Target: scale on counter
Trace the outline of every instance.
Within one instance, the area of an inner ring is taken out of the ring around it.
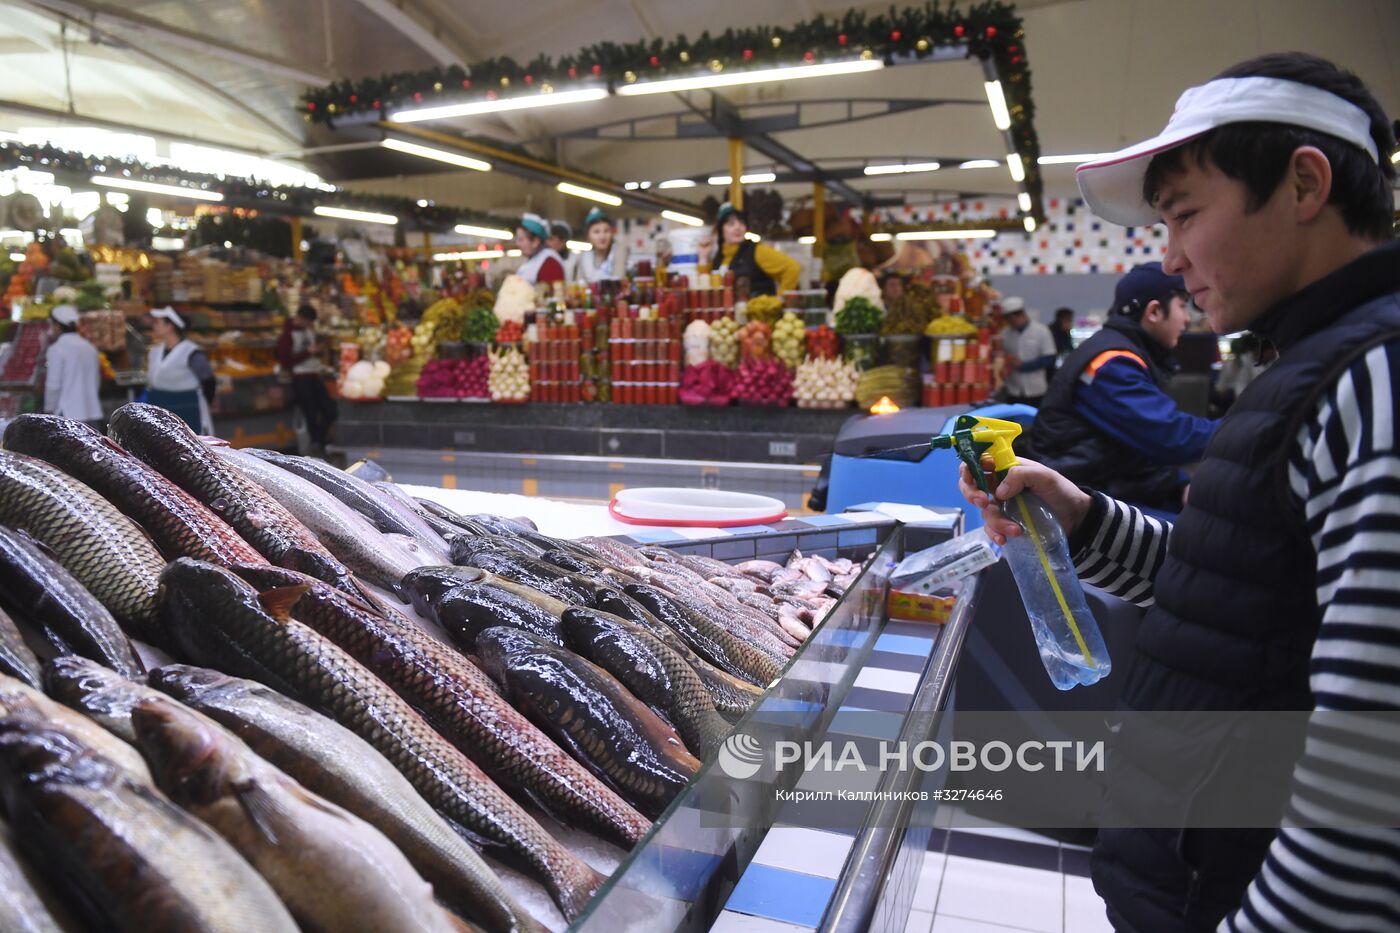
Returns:
[[[952,432],[956,418],[971,411],[982,417],[1015,421],[1028,431],[1036,410],[1022,404],[991,404],[977,409],[954,407],[904,409],[890,414],[858,416],[847,421],[838,432],[833,449],[826,507],[827,514],[839,513],[853,506],[882,501],[964,510],[966,531],[983,525],[979,513],[970,507],[958,493],[958,460],[954,450],[932,450],[929,443],[931,437]]]

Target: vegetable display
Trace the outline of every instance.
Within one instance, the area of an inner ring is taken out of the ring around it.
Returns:
[[[876,334],[880,329],[882,318],[882,311],[867,299],[862,297],[855,297],[846,302],[837,313],[835,320],[835,329],[838,334],[847,335]]]
[[[710,354],[712,359],[724,365],[732,367],[738,363],[739,357],[739,348],[737,336],[739,329],[738,323],[731,318],[722,318],[711,325],[710,344]]]
[[[805,355],[805,344],[806,330],[801,318],[791,312],[786,312],[773,327],[773,352],[790,369],[796,369]]]

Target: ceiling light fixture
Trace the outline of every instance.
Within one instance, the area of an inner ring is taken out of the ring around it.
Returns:
[[[940,162],[929,162],[866,166],[863,173],[868,176],[927,172],[936,171],[941,167]]]
[[[514,234],[509,230],[494,228],[489,228],[465,224],[459,224],[454,227],[455,232],[467,236],[477,236],[489,238],[507,240],[513,238]]]
[[[577,252],[583,252],[592,251],[593,247],[591,243],[582,241],[569,240],[565,243],[569,250]]]
[[[894,237],[889,233],[872,233],[869,238],[873,242],[890,242]]]
[[[974,169],[995,168],[1000,167],[1001,163],[995,160],[987,159],[975,159],[960,163],[958,169]]]
[[[816,240],[815,236],[808,235],[806,236],[802,236],[798,238],[798,244],[811,245],[815,244]]]
[[[903,232],[896,235],[896,239],[904,241],[913,240],[948,240],[988,238],[996,236],[996,231],[991,229],[975,229],[971,230],[947,230]]]
[[[410,109],[394,112],[389,117],[390,122],[405,123],[447,119],[524,109],[547,107],[600,100],[608,96],[607,88],[599,87],[572,91],[541,93],[535,95]]]
[[[580,186],[567,182],[559,182],[556,187],[557,191],[577,197],[595,201],[615,207],[621,206],[623,202],[621,197],[601,191]]]
[[[1020,192],[1017,197],[1020,210],[1024,212],[1029,212],[1032,207],[1032,200],[1030,195],[1025,192]]]
[[[761,241],[761,236],[750,231],[747,231],[744,236],[747,240],[757,243]]]
[[[732,182],[732,176],[728,175],[718,175],[716,176],[710,176],[707,180],[707,184],[718,186],[729,186]]]
[[[499,258],[505,255],[504,250],[481,250],[438,253],[433,255],[433,259],[440,262]]]
[[[1028,216],[1024,218],[1023,225],[1027,233],[1034,233],[1037,228],[1037,222],[1034,216]]]
[[[688,188],[695,187],[698,183],[691,179],[680,178],[676,179],[672,179],[661,182],[656,186],[660,189],[667,189]]]
[[[871,58],[816,64],[723,73],[704,74],[688,77],[639,82],[618,87],[615,92],[621,96],[631,96],[784,81],[808,78],[836,76],[874,71],[884,68],[883,59]]]
[[[691,226],[704,226],[704,220],[694,216],[670,210],[663,210],[660,215],[665,219]]]
[[[492,171],[491,163],[447,150],[435,148],[390,137],[381,141],[381,146],[388,149],[465,168],[483,172]]]
[[[1023,161],[1019,153],[1013,152],[1008,154],[1006,161],[1010,174],[1014,182],[1019,183],[1025,180],[1025,171]]]
[[[996,128],[1003,131],[1010,128],[1011,122],[1009,111],[1000,81],[989,81],[984,83],[985,92],[991,109]]]
[[[119,177],[111,177],[103,175],[91,176],[91,183],[99,186],[213,202],[224,202],[224,195],[219,192],[173,185],[158,184]]]
[[[776,181],[776,174],[771,172],[762,172],[758,173],[746,174],[740,176],[740,184],[749,184],[770,183]]]
[[[383,224],[394,225],[398,223],[398,219],[395,215],[326,206],[314,206],[313,213],[319,216],[341,219]]]

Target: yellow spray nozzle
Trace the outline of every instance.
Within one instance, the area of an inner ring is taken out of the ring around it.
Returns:
[[[955,421],[953,433],[932,437],[930,445],[935,448],[952,448],[968,467],[979,487],[990,494],[989,486],[981,466],[981,457],[990,452],[995,472],[1000,473],[1019,463],[1011,444],[1021,432],[1020,424],[1005,420],[962,415]]]

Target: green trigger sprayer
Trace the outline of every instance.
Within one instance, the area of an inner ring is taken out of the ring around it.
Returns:
[[[1038,645],[1041,659],[1054,685],[1061,690],[1094,683],[1111,672],[1111,663],[1100,631],[1087,605],[1070,557],[1066,534],[1044,501],[1028,489],[1000,505],[1004,515],[1019,525],[1023,534],[1008,538],[1003,552],[1013,572]],[[955,420],[953,433],[932,437],[933,449],[952,449],[969,470],[977,486],[995,502],[992,490],[1018,461],[1011,444],[1022,430],[1015,422],[964,415]],[[995,473],[990,484],[981,459],[989,453]]]

